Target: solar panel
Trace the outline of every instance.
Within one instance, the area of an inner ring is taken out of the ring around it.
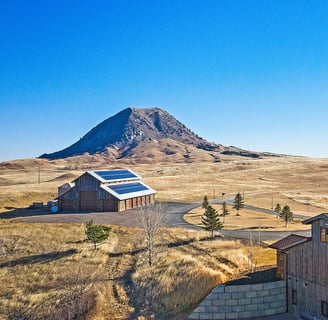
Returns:
[[[121,194],[133,193],[143,191],[148,190],[150,189],[146,186],[138,182],[134,183],[122,184],[112,186],[108,186],[108,188],[109,188],[116,192],[116,193]]]
[[[100,171],[95,171],[95,173],[103,179],[107,181],[117,180],[121,180],[134,178],[138,178],[134,173],[128,170],[124,169],[120,170],[116,170]]]

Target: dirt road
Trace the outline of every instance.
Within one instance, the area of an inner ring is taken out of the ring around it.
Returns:
[[[21,221],[32,223],[83,223],[92,220],[96,223],[101,224],[111,224],[132,227],[140,227],[140,224],[138,220],[137,209],[131,209],[123,212],[97,212],[75,213],[53,213],[43,210],[18,210],[0,214],[0,218],[4,219],[9,218],[20,218]],[[165,205],[166,217],[165,222],[163,226],[167,227],[186,228],[196,230],[201,230],[200,227],[188,223],[182,218],[186,213],[199,206],[199,203],[191,203],[169,202]],[[280,231],[261,231],[260,235],[257,231],[253,231],[250,235],[250,231],[244,230],[223,230],[225,229],[219,231],[223,236],[228,237],[244,239],[249,239],[251,235],[254,238],[260,237],[262,241],[265,240],[278,240],[292,233],[310,237],[310,231],[290,231],[286,232]]]

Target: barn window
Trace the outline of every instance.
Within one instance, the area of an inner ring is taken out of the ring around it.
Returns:
[[[328,243],[328,228],[321,227],[320,230],[320,238],[321,242],[325,242]]]
[[[292,291],[292,303],[293,305],[297,305],[297,292],[294,288]]]
[[[328,302],[326,301],[321,301],[321,314],[326,317],[328,317]]]

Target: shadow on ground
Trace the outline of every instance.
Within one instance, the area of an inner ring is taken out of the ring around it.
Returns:
[[[225,283],[226,286],[244,285],[251,284],[256,284],[261,283],[272,282],[280,280],[282,280],[277,277],[277,267],[272,266],[268,268],[268,266],[264,267],[260,270],[250,273],[246,273],[241,275],[236,279]]]
[[[4,219],[23,218],[35,216],[41,216],[54,215],[57,213],[52,213],[50,208],[46,207],[44,208],[37,208],[39,209],[31,208],[14,208],[10,211],[0,212],[0,219]],[[91,212],[78,212],[79,215],[80,214],[88,214]],[[69,212],[65,212],[65,214],[69,214]],[[78,213],[77,212],[73,212],[76,213]]]
[[[0,263],[0,268],[11,267],[28,265],[38,263],[45,263],[63,258],[74,254],[77,253],[77,249],[68,249],[70,250],[62,251],[63,252],[58,251],[47,253],[37,255],[33,255],[20,258],[10,261],[2,263]]]

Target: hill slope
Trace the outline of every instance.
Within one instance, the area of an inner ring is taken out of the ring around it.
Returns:
[[[197,160],[198,158],[202,160],[219,161],[219,154],[225,154],[257,158],[264,154],[242,150],[234,147],[225,147],[219,144],[211,143],[194,133],[171,115],[165,111],[159,108],[147,108],[143,109],[135,108],[128,108],[105,120],[91,130],[77,142],[70,146],[62,150],[48,154],[44,154],[39,157],[51,160],[60,159],[86,154],[93,155],[102,155],[113,161],[121,159],[129,159],[140,162],[145,157],[156,158],[158,154],[163,156],[174,155],[174,161],[184,160],[189,161]]]

